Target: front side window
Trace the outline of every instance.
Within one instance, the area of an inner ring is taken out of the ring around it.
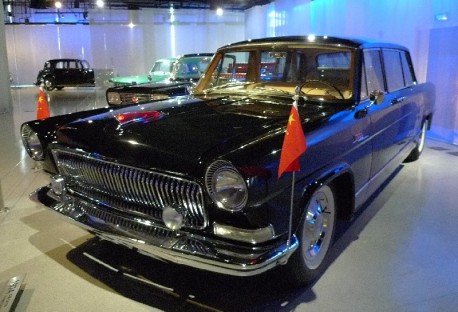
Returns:
[[[80,64],[81,68],[85,69],[89,69],[89,67],[90,67],[88,62],[83,60],[83,61],[80,62]]]
[[[76,61],[69,61],[68,64],[68,68],[73,69],[77,69],[78,67],[78,65]]]
[[[376,90],[381,91],[385,91],[383,76],[380,54],[380,50],[376,49],[371,50],[365,50],[363,54],[364,58],[363,63],[363,70],[364,72],[362,76],[363,77],[361,87],[361,95],[365,94],[367,95]]]

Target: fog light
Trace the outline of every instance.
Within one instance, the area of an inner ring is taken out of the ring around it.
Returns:
[[[64,194],[65,188],[65,184],[64,177],[60,175],[56,175],[51,178],[51,188],[55,195],[61,196]]]
[[[163,210],[162,214],[162,218],[165,225],[170,229],[176,231],[174,230],[179,230],[183,225],[185,218],[185,212],[183,208],[179,206],[175,207],[169,206]]]

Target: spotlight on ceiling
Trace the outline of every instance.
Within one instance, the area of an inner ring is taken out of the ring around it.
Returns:
[[[55,1],[54,6],[55,4],[55,8],[59,9],[62,8],[62,2],[60,1]]]
[[[97,7],[102,8],[103,8],[105,3],[104,2],[103,0],[97,0],[96,3]]]
[[[221,16],[222,16],[224,12],[222,8],[220,7],[219,6],[216,10],[216,15]]]

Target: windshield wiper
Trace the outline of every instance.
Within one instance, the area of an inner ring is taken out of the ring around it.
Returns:
[[[234,87],[238,87],[245,86],[250,84],[254,84],[256,82],[241,82],[235,81],[237,82],[232,82],[221,85],[216,86],[208,89],[204,90],[204,93],[210,93],[217,90]]]

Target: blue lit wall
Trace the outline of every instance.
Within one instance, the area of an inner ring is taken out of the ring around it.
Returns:
[[[438,96],[432,131],[429,136],[458,145],[458,69],[453,66],[458,63],[458,39],[458,0],[403,0],[397,1],[375,0],[304,0],[300,1],[278,0],[271,4],[251,9],[246,12],[246,25],[245,32],[247,38],[257,38],[267,36],[298,35],[312,34],[370,38],[397,43],[407,46],[411,51],[418,81],[431,81],[435,83]],[[434,48],[429,46],[434,43]]]

